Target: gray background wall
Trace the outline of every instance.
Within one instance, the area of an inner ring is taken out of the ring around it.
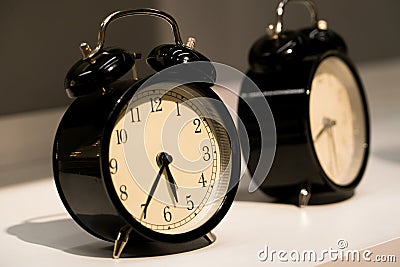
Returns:
[[[95,46],[98,27],[102,19],[112,11],[129,8],[152,7],[167,11],[176,18],[180,26],[183,39],[194,35],[198,40],[197,49],[215,61],[224,63],[245,71],[247,64],[247,53],[252,43],[264,33],[265,26],[275,20],[275,8],[278,1],[266,0],[231,1],[225,0],[213,1],[209,0],[195,1],[182,0],[164,1],[160,0],[82,1],[73,0],[63,1],[40,0],[36,1],[8,0],[1,0],[0,7],[0,93],[0,115],[67,105],[71,100],[67,98],[63,89],[63,80],[68,69],[81,56],[78,48],[79,42],[86,41]],[[347,42],[351,56],[356,63],[389,59],[400,56],[399,44],[400,38],[398,27],[400,26],[400,0],[316,0],[320,16],[328,21],[330,27],[342,35]],[[158,43],[172,42],[172,35],[169,28],[165,23],[153,18],[138,17],[117,22],[110,27],[107,41],[107,45],[117,45],[129,50],[141,51],[145,55]],[[290,3],[285,14],[285,25],[293,29],[307,25],[309,21],[306,8]],[[145,75],[150,72],[141,61],[139,64],[140,74]]]

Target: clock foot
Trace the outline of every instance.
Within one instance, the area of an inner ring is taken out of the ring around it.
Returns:
[[[307,206],[311,197],[311,190],[303,188],[302,190],[301,188],[298,198],[299,203],[299,207],[303,207]]]
[[[214,242],[215,242],[216,238],[216,236],[212,233],[210,232],[205,235],[204,236],[204,237],[210,244]]]
[[[114,243],[113,256],[114,259],[118,259],[122,253],[128,241],[131,230],[131,228],[127,226],[125,226],[121,228],[116,239]]]

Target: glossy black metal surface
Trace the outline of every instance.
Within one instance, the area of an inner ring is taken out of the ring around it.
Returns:
[[[338,51],[342,53],[347,53],[347,46],[341,37],[336,33],[329,29],[323,30],[316,27],[312,27],[294,31],[284,31],[276,37],[267,34],[256,41],[251,48],[249,54],[249,61],[250,71],[256,73],[279,72],[295,68],[299,68],[299,65],[305,57],[321,55],[326,52],[332,50]]]
[[[119,48],[113,48],[111,49],[104,49],[92,58],[82,59],[73,65],[67,74],[65,80],[65,88],[70,97],[78,97],[101,91],[103,87],[108,85],[120,78],[131,69],[135,62],[135,59],[133,55]]]
[[[335,32],[329,29],[321,29],[314,27],[309,27],[311,28],[306,28],[299,31],[304,37],[304,39],[307,39],[308,46],[307,50],[309,54],[314,55],[322,54],[328,51],[332,50],[340,52],[346,54],[347,52],[347,47],[342,37]]]
[[[55,139],[53,150],[53,166],[54,176],[58,192],[65,206],[72,217],[80,226],[93,235],[104,240],[113,241],[121,227],[126,224],[112,204],[105,190],[101,167],[100,153],[102,145],[103,132],[109,117],[117,101],[128,85],[112,88],[108,94],[97,93],[78,98],[73,102],[64,115],[59,125]]]
[[[322,170],[314,154],[309,126],[309,91],[314,72],[320,61],[327,56],[338,56],[348,65],[356,79],[359,87],[365,110],[367,130],[368,132],[368,112],[361,82],[352,64],[345,55],[346,47],[341,37],[332,31],[309,28],[296,32],[283,32],[277,40],[265,35],[253,45],[249,55],[250,70],[247,74],[266,95],[265,97],[272,111],[276,126],[277,144],[274,162],[266,179],[262,185],[261,190],[285,202],[298,203],[298,197],[300,190],[304,188],[311,191],[310,204],[319,204],[333,202],[350,198],[354,193],[354,189],[362,178],[368,156],[368,149],[365,154],[362,167],[355,181],[347,186],[339,186],[332,183]],[[250,156],[248,166],[250,173],[253,173],[258,163],[260,152],[261,136],[257,121],[245,101],[239,101],[239,116],[243,120],[250,139]],[[245,85],[242,89],[242,94],[247,91]],[[366,143],[369,144],[369,131],[367,137]],[[252,99],[246,99],[250,104]]]
[[[307,40],[297,32],[291,31],[287,31],[279,35],[278,38],[268,35],[263,36],[255,42],[250,50],[249,59],[250,70],[255,73],[275,72],[283,70],[291,66],[290,65],[295,61],[303,57],[306,51],[307,45]]]
[[[210,61],[200,53],[196,51],[182,45],[170,44],[164,44],[156,47],[148,54],[147,62],[154,70],[159,71],[175,65],[188,62],[203,61]]]
[[[210,62],[210,60],[199,52],[182,45],[170,44],[165,44],[158,46],[151,51],[147,59],[147,64],[157,71],[160,71],[176,65],[191,62]],[[188,65],[189,71],[185,72],[184,80],[199,81],[203,81],[210,84],[214,83],[216,79],[216,72],[214,67],[211,63],[209,64],[203,64],[202,67],[197,69],[192,66],[194,65]],[[175,79],[179,81],[182,77],[180,73],[175,74],[171,73],[168,75],[171,79]]]

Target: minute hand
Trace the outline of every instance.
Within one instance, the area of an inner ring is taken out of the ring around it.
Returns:
[[[141,218],[146,218],[146,214],[148,206],[153,196],[160,179],[165,167],[165,165],[162,165],[158,173],[154,182],[153,183],[150,191],[145,204],[144,207],[143,212],[141,216]]]

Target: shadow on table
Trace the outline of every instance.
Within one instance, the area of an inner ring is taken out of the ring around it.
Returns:
[[[113,244],[108,242],[97,239],[86,233],[72,219],[66,218],[61,218],[58,216],[49,216],[28,220],[18,225],[12,226],[7,229],[7,233],[17,237],[21,240],[30,243],[57,249],[71,254],[83,256],[103,258],[112,258]],[[181,253],[202,248],[211,244],[203,238],[198,239],[190,242],[176,244],[153,242],[149,242],[133,243],[133,239],[131,239],[120,258],[134,258],[160,256]]]
[[[376,155],[376,156],[382,159],[397,163],[399,163],[400,161],[400,147],[387,147],[383,148],[380,148],[372,152]]]

